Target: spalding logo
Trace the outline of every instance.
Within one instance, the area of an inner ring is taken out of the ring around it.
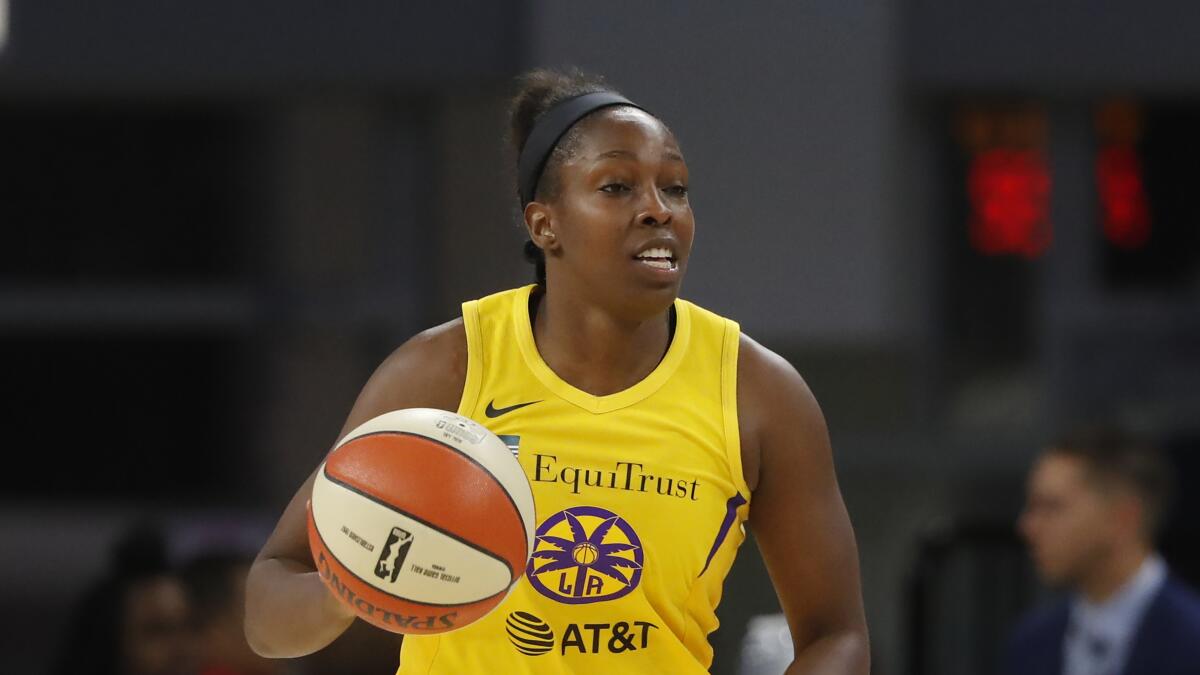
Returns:
[[[359,596],[350,588],[341,582],[338,576],[333,572],[324,552],[320,552],[316,561],[319,575],[329,589],[344,601],[356,609],[359,613],[388,625],[414,632],[420,630],[441,632],[455,627],[457,612],[453,611],[440,615],[415,616],[398,614],[376,606],[366,599]]]
[[[509,614],[506,621],[506,631],[510,641],[520,653],[530,656],[542,655],[550,651],[554,645],[554,632],[546,622],[533,614],[521,611],[516,611]]]
[[[640,540],[629,523],[616,514],[600,507],[578,506],[558,512],[544,520],[536,531],[535,548],[527,567],[526,574],[533,588],[546,597],[568,604],[583,604],[611,600],[630,594],[640,583],[644,561],[644,553]]]

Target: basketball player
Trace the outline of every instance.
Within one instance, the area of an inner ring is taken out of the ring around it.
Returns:
[[[678,298],[695,232],[688,194],[688,170],[677,141],[663,122],[594,79],[576,72],[535,71],[524,76],[511,113],[512,140],[518,155],[518,188],[538,283],[463,304],[463,317],[418,335],[392,353],[366,384],[341,433],[389,410],[414,407],[442,408],[474,418],[511,442],[532,485],[539,517],[534,553],[526,574],[499,609],[459,631],[404,638],[399,673],[702,673],[713,661],[707,635],[717,627],[715,608],[747,522],[752,527],[791,630],[796,655],[787,673],[867,674],[868,648],[854,537],[835,477],[825,422],[808,387],[789,363],[739,332],[738,325]],[[296,656],[320,649],[346,629],[354,617],[320,582],[308,548],[305,513],[312,477],[296,494],[250,571],[246,633],[255,649],[269,656]]]

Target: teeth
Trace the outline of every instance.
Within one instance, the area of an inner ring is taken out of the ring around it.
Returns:
[[[637,257],[642,258],[673,258],[673,252],[667,248],[657,247],[659,248],[651,248],[639,253]]]
[[[650,259],[640,259],[645,264],[660,269],[669,270],[674,268],[674,263],[668,260]]]

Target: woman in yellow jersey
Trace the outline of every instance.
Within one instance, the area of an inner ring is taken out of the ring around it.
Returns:
[[[518,157],[518,192],[529,237],[525,253],[537,267],[537,283],[463,304],[462,318],[419,334],[395,351],[367,382],[342,432],[386,411],[419,406],[453,410],[477,420],[508,439],[533,486],[539,519],[535,548],[524,577],[501,607],[472,625],[446,634],[404,638],[399,673],[702,673],[713,661],[707,637],[717,626],[715,608],[747,522],[753,531],[792,632],[796,655],[788,673],[867,674],[868,649],[853,533],[836,483],[825,423],[811,392],[789,363],[739,332],[737,324],[677,298],[693,241],[694,223],[687,192],[688,172],[679,144],[663,122],[594,79],[577,72],[535,71],[524,76],[511,113],[512,138]],[[322,648],[354,620],[317,578],[305,535],[305,504],[311,493],[312,478],[297,491],[252,569],[248,583],[246,636],[258,652],[272,656],[299,656]]]

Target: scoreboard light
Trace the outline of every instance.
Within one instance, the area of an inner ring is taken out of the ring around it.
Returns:
[[[1151,222],[1140,159],[1135,148],[1131,146],[1114,145],[1100,148],[1097,157],[1096,172],[1105,238],[1116,247],[1126,249],[1137,249],[1146,245],[1151,235]]]
[[[1099,196],[1103,231],[1106,240],[1116,247],[1129,250],[1143,248],[1151,237],[1151,218],[1140,153],[1138,147],[1142,131],[1141,112],[1135,104],[1125,101],[1111,101],[1101,105],[1096,112],[1096,130],[1100,144],[1096,159],[1097,192]]]
[[[1031,260],[1044,253],[1052,241],[1050,214],[1051,178],[1045,151],[1048,128],[1045,113],[1038,107],[1032,105],[972,107],[959,115],[959,140],[967,155],[967,194],[970,212],[968,223],[970,244],[979,253],[990,256],[1017,255]]]
[[[1037,258],[1047,249],[1051,241],[1049,210],[1051,179],[1044,154],[1037,150],[997,148],[980,152],[972,157],[968,177],[968,191],[971,204],[970,239],[974,249],[988,255],[1016,254],[1028,258]]]

